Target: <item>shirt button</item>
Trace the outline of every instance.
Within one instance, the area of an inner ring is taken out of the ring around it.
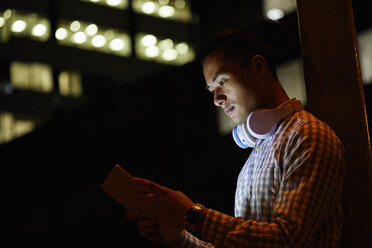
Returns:
[[[256,147],[256,151],[258,151],[262,148],[259,146],[258,146]]]

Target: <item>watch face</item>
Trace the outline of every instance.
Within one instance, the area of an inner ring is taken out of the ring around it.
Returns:
[[[200,220],[200,213],[194,211],[190,211],[188,214],[186,219],[189,224],[199,224]]]

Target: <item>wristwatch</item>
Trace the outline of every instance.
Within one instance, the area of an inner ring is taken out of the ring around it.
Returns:
[[[202,218],[201,214],[202,210],[204,207],[203,205],[196,203],[185,213],[185,218],[188,224],[191,225],[197,225],[201,223]]]

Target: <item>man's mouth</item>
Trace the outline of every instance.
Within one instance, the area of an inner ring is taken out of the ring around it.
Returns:
[[[225,114],[229,116],[230,116],[234,109],[234,106],[231,106],[225,109],[224,110]]]

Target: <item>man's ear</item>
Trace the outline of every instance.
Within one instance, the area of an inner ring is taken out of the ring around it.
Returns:
[[[259,78],[263,78],[266,74],[267,73],[269,68],[268,69],[268,64],[266,60],[263,56],[259,55],[254,55],[251,60],[251,63],[253,67],[253,69],[256,73],[256,76]]]

